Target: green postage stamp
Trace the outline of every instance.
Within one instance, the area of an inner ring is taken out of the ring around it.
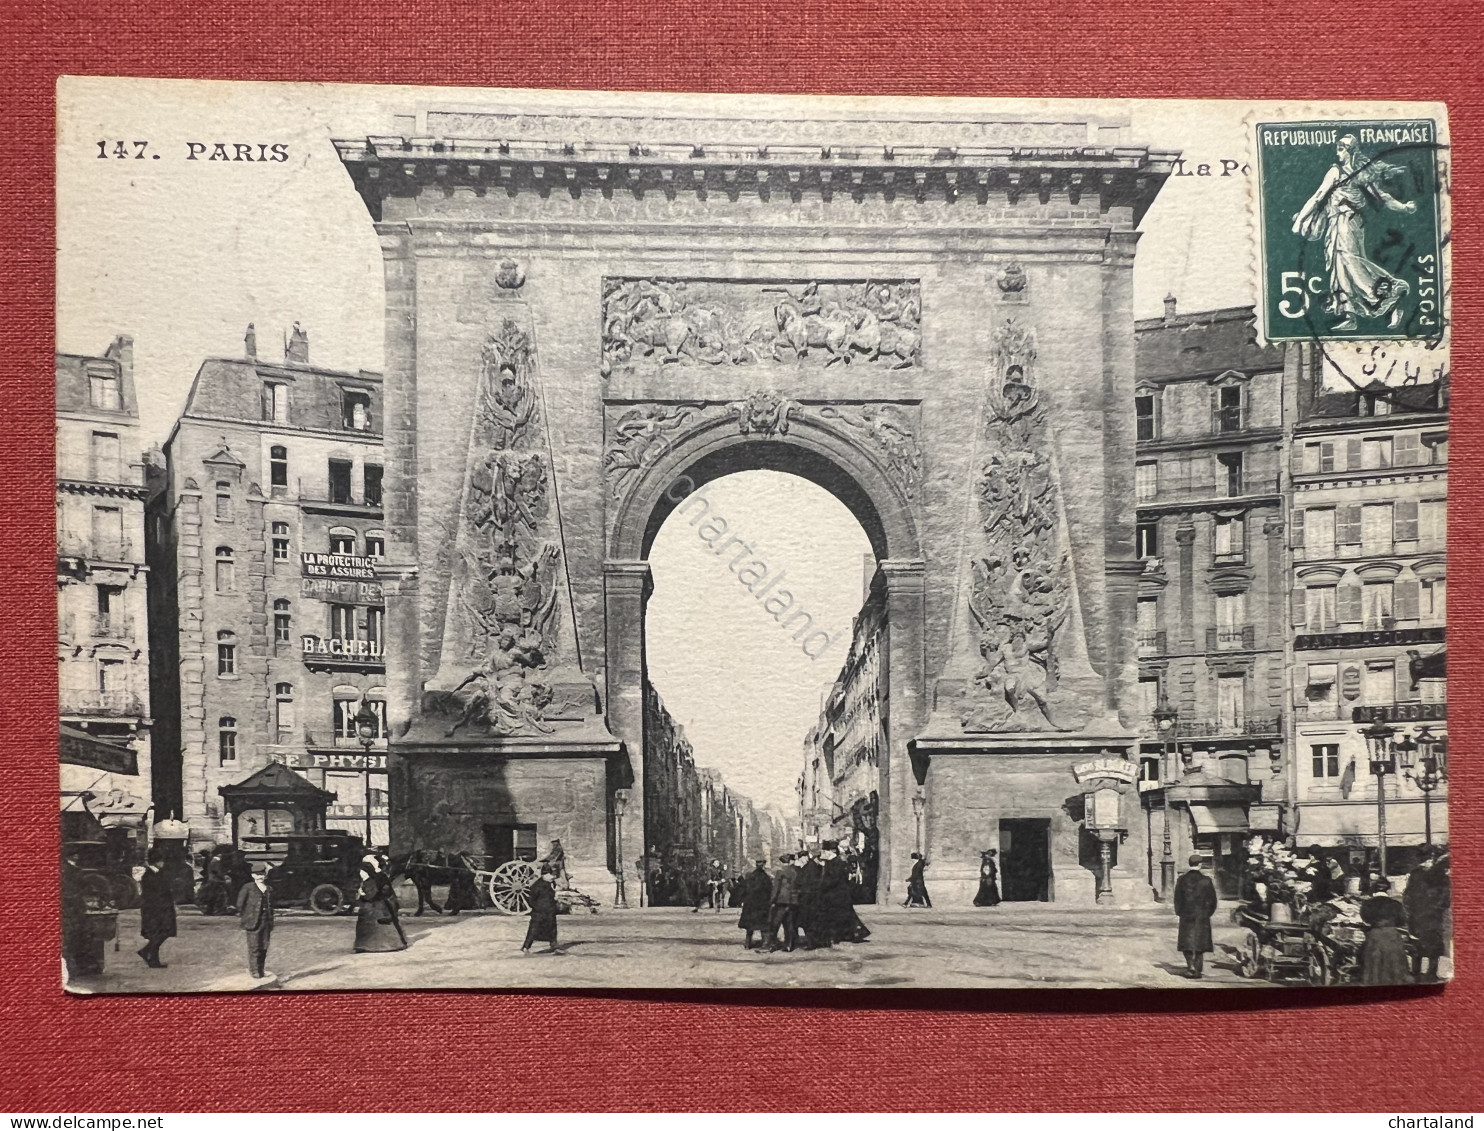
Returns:
[[[1444,328],[1438,159],[1441,148],[1436,122],[1430,118],[1259,123],[1256,128],[1261,215],[1262,291],[1259,304],[1267,340],[1437,339]]]

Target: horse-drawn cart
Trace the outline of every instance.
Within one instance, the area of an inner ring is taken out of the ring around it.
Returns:
[[[495,864],[489,858],[464,854],[464,859],[474,874],[475,882],[484,892],[497,912],[509,915],[522,915],[530,912],[529,891],[540,875],[537,865],[527,861],[518,859]],[[569,911],[578,906],[587,908],[593,914],[598,913],[599,905],[595,899],[574,887],[556,886],[555,895],[560,908]]]

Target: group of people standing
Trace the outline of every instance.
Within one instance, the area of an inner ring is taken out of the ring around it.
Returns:
[[[737,926],[745,932],[744,948],[791,952],[800,948],[808,950],[829,948],[839,942],[863,943],[871,934],[854,910],[850,868],[841,855],[837,841],[824,841],[819,847],[796,853],[785,853],[778,858],[776,872],[768,873],[765,860],[756,860],[754,870],[743,877],[740,884],[741,912]]]

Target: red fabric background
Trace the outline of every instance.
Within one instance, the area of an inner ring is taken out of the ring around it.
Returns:
[[[0,875],[5,912],[0,950],[0,1110],[693,1108],[1409,1110],[1484,1109],[1484,848],[1479,827],[1480,519],[1484,409],[1478,390],[1484,100],[1479,7],[1440,0],[1330,4],[1170,0],[830,3],[801,0],[653,0],[649,3],[211,4],[182,0],[98,5],[56,1],[13,7],[0,34],[5,135],[0,401],[5,419],[0,642]],[[56,802],[52,464],[53,80],[61,73],[553,87],[901,94],[1445,99],[1451,106],[1454,153],[1454,361],[1461,373],[1452,458],[1452,802],[1458,978],[1447,990],[1323,994],[1301,991],[516,994],[331,994],[78,1000],[60,992],[55,890]],[[358,1069],[383,1065],[378,1083]]]

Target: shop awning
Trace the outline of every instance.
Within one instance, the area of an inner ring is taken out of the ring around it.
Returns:
[[[63,725],[60,729],[59,748],[59,761],[63,763],[82,766],[110,773],[138,776],[137,754],[133,749],[100,739],[80,730]]]
[[[1246,810],[1238,806],[1204,805],[1192,803],[1189,808],[1198,833],[1203,834],[1232,833],[1247,833],[1249,828]]]

